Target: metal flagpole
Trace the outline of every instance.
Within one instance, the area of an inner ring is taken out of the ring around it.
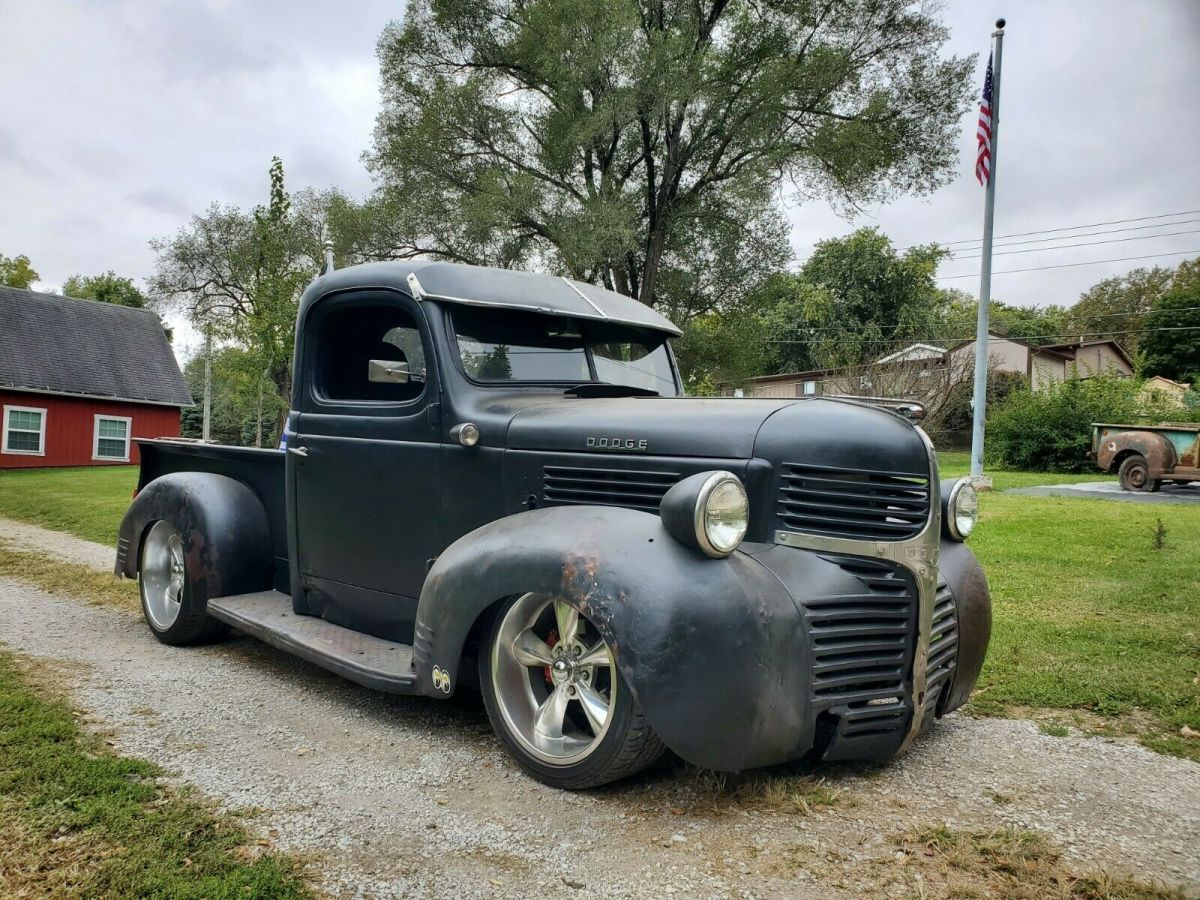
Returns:
[[[993,33],[992,84],[990,107],[990,154],[986,187],[979,301],[978,305],[974,381],[973,418],[970,479],[978,486],[990,487],[990,479],[983,477],[983,457],[987,385],[989,318],[991,282],[994,200],[995,193],[1002,51],[1005,19],[998,19]]]

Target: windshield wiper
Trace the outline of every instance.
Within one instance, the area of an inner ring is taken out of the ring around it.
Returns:
[[[612,397],[643,396],[660,396],[660,392],[647,388],[603,382],[585,382],[566,389],[563,394],[571,396],[597,398]]]

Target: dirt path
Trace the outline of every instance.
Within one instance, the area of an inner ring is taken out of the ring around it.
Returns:
[[[329,893],[339,896],[464,896],[527,896],[536,892],[586,896],[877,896],[878,865],[895,865],[894,833],[941,823],[965,829],[1013,824],[1045,831],[1084,869],[1102,866],[1200,889],[1200,765],[1095,738],[1046,736],[1029,722],[950,717],[903,760],[866,774],[828,773],[841,794],[836,805],[805,817],[712,796],[699,779],[667,766],[626,785],[580,796],[546,789],[522,775],[500,750],[477,703],[389,697],[361,689],[252,640],[236,637],[214,647],[182,650],[159,645],[134,615],[59,599],[0,578],[0,638],[14,651],[63,663],[69,685],[95,727],[112,729],[119,751],[152,759],[231,808],[260,810],[251,822],[278,847],[311,855]]]
[[[0,517],[0,542],[16,550],[39,552],[69,562],[82,564],[101,571],[112,572],[116,557],[115,548],[76,537],[72,535]]]

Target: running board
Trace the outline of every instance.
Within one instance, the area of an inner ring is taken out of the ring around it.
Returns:
[[[291,597],[278,591],[266,591],[211,599],[206,604],[209,614],[241,631],[366,687],[391,693],[413,693],[416,689],[412,647],[355,631],[329,622],[319,617],[296,614],[293,610]]]

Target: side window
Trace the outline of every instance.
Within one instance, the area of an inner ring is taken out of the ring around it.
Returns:
[[[426,378],[426,359],[420,332],[412,315],[396,303],[384,300],[366,301],[339,300],[316,320],[316,370],[312,373],[314,386],[321,399],[331,401],[403,403],[415,400],[423,394]]]
[[[408,363],[409,373],[423,381],[426,373],[426,366],[424,350],[421,340],[420,333],[413,325],[405,325],[392,328],[383,337],[384,342],[393,346],[402,352]]]

